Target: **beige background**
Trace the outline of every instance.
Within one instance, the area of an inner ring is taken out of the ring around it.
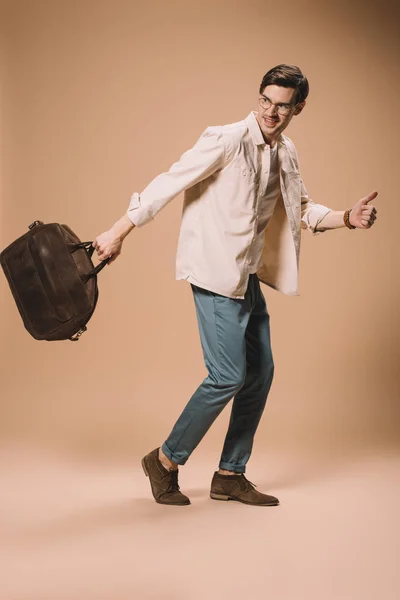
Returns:
[[[126,211],[132,191],[140,191],[193,144],[206,126],[238,121],[257,108],[258,88],[264,72],[281,61],[298,65],[311,81],[306,109],[290,125],[286,132],[297,144],[303,177],[312,199],[342,211],[376,188],[379,219],[371,231],[331,231],[316,237],[303,232],[300,277],[300,297],[287,297],[263,286],[271,317],[276,376],[256,438],[253,468],[266,482],[265,467],[273,457],[287,457],[283,468],[287,487],[345,468],[360,456],[396,455],[399,445],[399,246],[398,242],[399,86],[399,10],[394,2],[346,2],[186,1],[26,1],[2,2],[1,181],[1,249],[23,234],[34,219],[66,223],[86,242],[107,229]],[[25,474],[27,456],[54,457],[58,459],[131,465],[165,439],[187,400],[205,375],[190,286],[175,280],[175,254],[182,202],[180,195],[151,224],[133,231],[124,243],[122,255],[99,275],[99,305],[79,343],[34,341],[24,329],[3,275],[1,279],[1,425],[6,470],[16,462]],[[227,408],[217,420],[184,470],[207,465],[207,479],[217,464],[229,415]],[[210,592],[145,594],[143,586],[136,596],[120,594],[112,598],[211,598]],[[379,591],[369,584],[363,592],[324,592],[324,598],[376,598]],[[390,569],[393,546],[384,573],[388,586],[384,600],[398,597]],[[304,598],[283,587],[277,598]],[[381,492],[368,482],[364,494]],[[387,494],[394,483],[391,474],[386,483]],[[309,587],[304,597],[313,597]]]

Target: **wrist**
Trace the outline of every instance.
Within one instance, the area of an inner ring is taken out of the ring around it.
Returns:
[[[121,241],[125,240],[124,239],[135,226],[129,218],[127,213],[112,226],[112,231],[115,237]]]
[[[354,229],[357,227],[351,223],[351,215],[352,209],[349,209],[344,212],[343,220],[346,227],[350,229]]]

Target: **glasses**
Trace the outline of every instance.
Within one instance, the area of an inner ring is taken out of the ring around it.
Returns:
[[[276,104],[272,103],[269,99],[262,95],[259,99],[259,103],[262,108],[267,109],[271,107],[272,106],[276,107],[278,114],[285,115],[289,114],[289,112],[297,106],[297,104],[293,105],[281,104]]]

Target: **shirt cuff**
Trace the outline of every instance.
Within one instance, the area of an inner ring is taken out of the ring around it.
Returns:
[[[140,197],[139,193],[135,192],[131,197],[129,206],[127,212],[128,217],[135,226],[139,227],[144,225],[154,218],[149,214],[149,213],[144,206],[141,205]]]
[[[316,229],[321,220],[332,210],[324,205],[315,204],[312,208],[309,209],[303,217],[301,221],[301,227],[308,230],[314,235],[318,235],[326,230],[318,230]]]

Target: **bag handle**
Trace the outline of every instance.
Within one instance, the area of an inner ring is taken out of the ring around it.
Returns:
[[[92,277],[98,274],[107,264],[110,261],[111,257],[109,257],[102,261],[91,271],[86,275],[80,277],[85,284]],[[81,242],[77,244],[73,244],[71,247],[71,253],[75,251],[76,249],[81,248],[85,248],[90,258],[91,258],[95,249],[93,245],[92,246],[93,241],[86,242]]]

